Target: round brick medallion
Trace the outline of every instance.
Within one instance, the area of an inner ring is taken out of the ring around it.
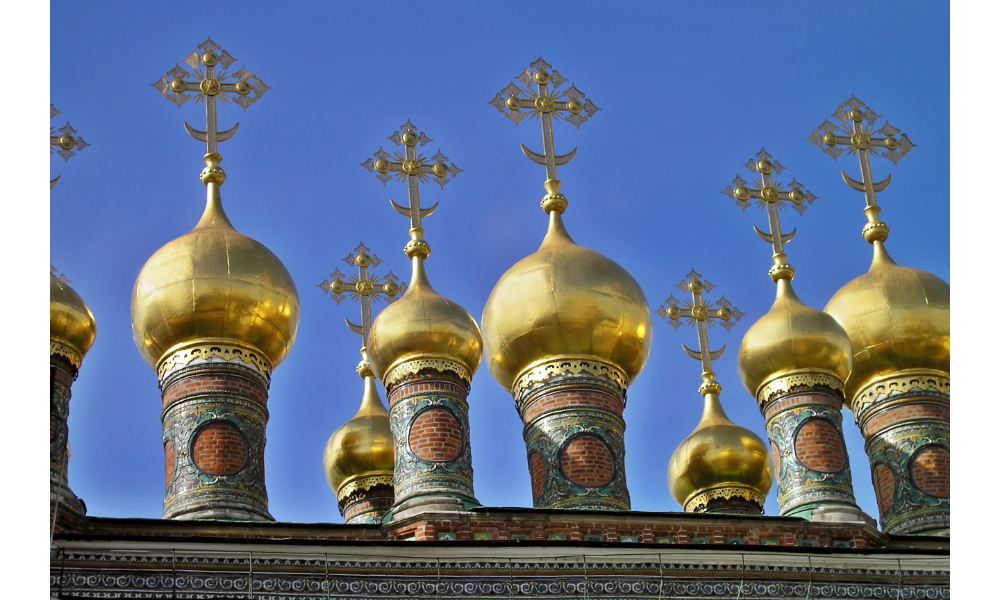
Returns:
[[[215,421],[202,426],[196,433],[191,448],[192,459],[196,467],[206,474],[213,476],[223,476],[232,475],[240,471],[247,461],[247,446],[244,436],[237,427],[226,421]]]
[[[463,450],[463,439],[461,427],[457,419],[449,410],[439,407],[433,407],[421,411],[413,421],[410,428],[408,441],[411,452],[422,460],[430,462],[449,462],[458,458]]]
[[[940,446],[931,445],[920,448],[910,461],[910,475],[915,486],[924,493],[939,498],[950,498],[950,451]]]
[[[560,452],[560,465],[564,475],[572,482],[583,487],[600,487],[610,483],[614,475],[614,458],[607,444],[598,436],[591,434],[582,434],[573,437],[564,445]]]
[[[175,453],[174,446],[171,441],[167,441],[164,445],[165,455],[165,480],[166,488],[168,491],[173,477],[175,466]]]
[[[829,421],[819,418],[813,418],[807,420],[800,425],[795,436],[794,447],[797,458],[806,468],[822,473],[837,473],[843,470],[848,463],[843,441],[838,431]]]
[[[890,469],[885,465],[880,463],[875,466],[872,473],[873,483],[880,515],[884,516],[892,505],[892,501],[895,493],[896,484],[895,477]]]
[[[528,455],[528,463],[532,490],[533,502],[537,502],[543,490],[546,474],[544,461],[540,454],[533,452]]]

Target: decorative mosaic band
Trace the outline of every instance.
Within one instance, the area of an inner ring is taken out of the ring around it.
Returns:
[[[228,340],[199,340],[191,343],[186,343],[175,347],[164,354],[157,367],[157,373],[161,383],[176,369],[190,365],[205,362],[237,362],[258,371],[269,380],[272,368],[268,359],[262,352],[250,346],[235,344]]]
[[[622,369],[610,363],[605,362],[586,356],[557,356],[543,361],[537,362],[521,371],[516,378],[511,390],[512,397],[518,402],[536,386],[552,378],[562,375],[586,375],[606,379],[615,383],[620,389],[623,397],[629,383],[627,376]]]
[[[188,376],[173,377],[163,391],[165,398],[177,387],[186,386],[196,390],[170,400],[163,413],[163,439],[166,461],[166,492],[164,500],[164,518],[207,518],[241,520],[273,520],[268,512],[263,463],[267,411],[261,398],[266,400],[267,389],[247,373],[231,363],[214,363],[211,370],[206,364],[192,365]],[[233,389],[253,389],[258,388],[256,398],[234,393]]]
[[[68,420],[73,374],[65,370],[64,363],[59,365],[57,360],[53,367],[50,401],[50,497],[54,503],[58,497],[61,511],[75,511],[82,515],[82,510],[77,499],[69,487],[66,475],[69,457],[68,448]]]
[[[722,484],[724,485],[711,488],[698,493],[686,500],[683,507],[685,512],[704,512],[710,502],[717,499],[730,500],[738,498],[759,505],[762,511],[765,501],[764,495],[752,488],[743,486]]]
[[[404,359],[389,367],[383,379],[383,383],[387,391],[396,387],[406,380],[418,375],[421,370],[432,369],[441,372],[451,372],[464,382],[467,388],[471,383],[472,374],[466,366],[446,356],[420,355],[420,356]]]
[[[828,504],[856,506],[849,460],[842,428],[841,400],[826,393],[822,387],[809,393],[799,393],[788,399],[775,398],[771,405],[775,412],[768,412],[767,433],[775,460],[779,514],[786,515],[797,508],[809,505],[824,505]]]
[[[378,485],[393,486],[394,481],[392,472],[382,472],[380,471],[375,474],[364,474],[355,478],[346,480],[338,490],[337,495],[338,502],[343,501],[347,496],[360,491],[366,491]]]
[[[934,371],[919,371],[915,370],[899,372],[887,377],[876,380],[861,389],[855,396],[852,403],[849,407],[859,418],[875,402],[894,395],[907,393],[914,390],[919,391],[932,391],[938,394],[950,396],[950,376],[946,373]]]
[[[811,390],[821,386],[837,391],[843,396],[844,386],[843,382],[831,373],[811,371],[794,373],[778,376],[761,385],[758,390],[757,397],[758,404],[762,413],[776,399],[798,390]]]
[[[82,354],[74,348],[55,338],[50,338],[50,356],[56,355],[64,357],[72,364],[74,368],[79,369],[82,363]]]
[[[395,443],[395,467],[393,477],[396,505],[412,497],[441,495],[459,497],[476,503],[473,488],[473,475],[466,391],[454,379],[443,373],[440,377],[428,377],[408,380],[390,392],[390,425]]]

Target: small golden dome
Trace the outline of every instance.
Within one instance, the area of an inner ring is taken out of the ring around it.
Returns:
[[[557,356],[570,355],[592,357],[612,363],[622,369],[630,382],[641,372],[649,355],[652,339],[652,323],[648,304],[640,286],[628,272],[612,260],[594,251],[577,245],[565,230],[559,210],[551,210],[548,230],[539,250],[516,263],[498,281],[486,303],[483,314],[484,338],[490,371],[495,380],[510,390],[521,372],[538,362]]]
[[[716,394],[708,392],[705,396],[705,407],[701,420],[695,429],[677,448],[670,459],[667,476],[670,492],[686,512],[694,512],[699,506],[703,508],[709,499],[739,497],[761,504],[761,508],[773,482],[770,453],[762,440],[751,431],[732,423],[727,417]]]
[[[748,391],[756,397],[760,387],[773,378],[798,371],[825,372],[844,382],[851,372],[852,359],[850,342],[846,333],[832,316],[803,304],[796,295],[789,280],[778,279],[776,300],[770,310],[749,329],[742,340],[738,356],[738,372]]]
[[[251,346],[264,354],[274,368],[284,359],[294,342],[299,320],[299,301],[294,283],[286,268],[274,254],[260,243],[234,229],[223,210],[217,184],[209,183],[206,211],[192,231],[166,244],[149,258],[135,282],[131,304],[133,337],[140,354],[152,368],[177,346],[205,339],[230,340]]]
[[[853,369],[845,385],[846,406],[850,409],[855,395],[875,379],[905,370],[935,371],[946,374],[950,372],[950,286],[939,278],[925,271],[898,266],[887,253],[882,242],[875,240],[874,255],[869,272],[844,285],[831,299],[824,310],[839,322],[849,336],[853,351]]]
[[[79,363],[89,350],[94,342],[96,333],[96,324],[93,315],[82,299],[65,281],[61,281],[50,273],[50,341],[54,343],[68,348],[77,353],[79,357],[66,357],[79,369]],[[52,347],[53,352],[62,353],[62,350]]]
[[[394,469],[394,442],[389,422],[389,414],[379,397],[374,376],[367,363],[363,361],[358,369],[365,382],[364,396],[359,410],[351,419],[332,434],[326,445],[323,458],[324,469],[328,483],[339,499],[341,487],[365,476],[379,476],[391,479]]]
[[[381,311],[372,326],[367,351],[372,370],[380,380],[398,364],[417,357],[444,358],[455,361],[467,368],[470,377],[478,368],[482,355],[482,334],[474,319],[458,304],[439,295],[431,286],[426,276],[422,256],[414,256],[411,281],[405,293],[397,300]]]

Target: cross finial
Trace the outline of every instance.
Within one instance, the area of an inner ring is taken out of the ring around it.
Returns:
[[[826,119],[808,139],[835,160],[846,150],[849,155],[858,155],[863,181],[856,181],[842,171],[842,178],[851,188],[864,193],[866,198],[866,207],[864,212],[869,221],[861,233],[868,243],[887,240],[889,227],[878,218],[880,210],[876,203],[875,194],[884,190],[891,182],[891,173],[883,181],[873,182],[870,165],[870,155],[886,157],[895,164],[915,146],[905,134],[900,135],[900,130],[886,122],[880,129],[875,130],[875,123],[882,117],[852,95],[832,116],[841,123],[839,127]]]
[[[390,160],[390,154],[381,148],[373,154],[376,160],[369,158],[360,165],[374,175],[385,185],[394,177],[389,173],[395,173],[396,181],[406,181],[408,186],[409,207],[403,207],[397,204],[390,198],[390,202],[397,212],[410,218],[410,228],[411,240],[404,250],[409,258],[416,256],[426,258],[430,252],[430,247],[423,239],[422,218],[429,216],[436,210],[438,203],[428,208],[421,208],[419,196],[419,183],[428,181],[430,176],[434,176],[434,181],[442,188],[462,171],[454,164],[448,164],[449,159],[439,150],[433,157],[428,158],[423,154],[418,154],[416,147],[425,145],[433,140],[420,131],[408,120],[400,129],[387,138],[397,146],[403,146],[403,152],[394,151]]]
[[[543,155],[532,151],[522,143],[521,148],[525,155],[534,162],[545,165],[547,178],[545,186],[548,193],[542,200],[542,207],[547,213],[555,209],[561,214],[569,203],[559,191],[560,183],[557,178],[555,167],[566,164],[575,156],[576,148],[563,155],[555,155],[552,128],[552,119],[564,119],[578,127],[600,109],[573,85],[562,91],[557,90],[566,80],[558,71],[552,70],[551,65],[539,57],[516,78],[524,87],[513,82],[498,93],[489,103],[517,125],[523,118],[540,119],[543,137]]]
[[[50,273],[54,276],[56,276],[57,280],[61,282],[66,284],[70,284],[71,282],[66,276],[65,274],[59,272],[58,268],[50,263]]]
[[[361,243],[342,261],[358,269],[357,274],[352,273],[345,282],[345,276],[337,269],[326,279],[316,286],[326,293],[338,304],[348,296],[361,304],[361,325],[356,325],[345,318],[345,322],[351,330],[362,336],[362,352],[364,353],[371,327],[371,301],[377,302],[385,298],[387,303],[391,303],[406,290],[406,283],[397,283],[398,279],[390,270],[384,277],[370,274],[368,269],[375,268],[383,262],[375,255],[369,253],[369,249]]]
[[[221,132],[217,131],[216,100],[225,103],[233,102],[245,109],[259,99],[269,88],[255,75],[242,67],[230,75],[228,69],[237,60],[209,38],[184,60],[194,72],[188,72],[178,64],[152,85],[179,108],[193,96],[187,93],[192,91],[195,104],[206,103],[206,131],[198,131],[185,122],[185,128],[192,137],[207,144],[207,154],[218,154],[217,144],[233,137],[239,126],[239,122],[231,128]],[[221,72],[216,71],[221,66]]]
[[[709,393],[719,394],[722,386],[715,381],[711,363],[722,356],[725,350],[725,346],[713,352],[709,348],[707,329],[718,324],[729,331],[744,314],[721,295],[718,301],[706,301],[702,294],[711,292],[715,287],[693,269],[676,287],[685,292],[690,292],[693,300],[678,301],[672,294],[655,312],[677,330],[683,319],[690,325],[695,326],[698,334],[699,350],[695,351],[682,344],[683,349],[691,357],[701,361],[703,383],[698,390],[704,396]]]
[[[783,279],[792,280],[795,271],[788,262],[782,245],[792,240],[796,232],[794,228],[791,232],[786,234],[781,231],[778,211],[787,208],[786,202],[791,202],[792,208],[802,214],[817,197],[807,190],[802,190],[802,184],[793,179],[788,185],[788,190],[783,189],[784,185],[774,181],[773,176],[781,173],[785,168],[762,148],[744,167],[760,176],[760,185],[750,184],[737,175],[733,183],[721,192],[733,200],[745,211],[750,205],[750,200],[754,198],[758,207],[766,210],[768,217],[769,233],[765,233],[754,225],[754,229],[760,238],[772,245],[774,264],[768,272],[774,282]]]
[[[50,124],[50,154],[54,152],[60,156],[66,161],[84,148],[90,145],[84,141],[82,137],[76,136],[77,132],[68,122],[61,128],[57,131]],[[50,121],[61,112],[50,103]],[[60,176],[55,177],[57,178],[50,180],[50,190],[58,183]]]

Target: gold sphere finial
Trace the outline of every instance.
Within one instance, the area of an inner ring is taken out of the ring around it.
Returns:
[[[547,71],[540,69],[533,74],[533,78],[537,84],[546,84],[550,82],[551,77]]]
[[[416,146],[418,142],[418,136],[411,131],[405,131],[401,136],[401,141],[407,146]]]
[[[774,170],[774,164],[769,160],[765,158],[760,160],[756,163],[756,167],[758,172],[764,174],[771,174]]]
[[[357,372],[362,379],[366,379],[367,377],[374,376],[369,362],[367,358],[363,358],[359,363],[356,368]]]
[[[548,193],[543,198],[540,204],[544,211],[548,214],[554,211],[560,214],[564,212],[568,205],[568,200],[560,193],[561,181],[554,179],[547,179],[543,185]]]
[[[219,63],[219,56],[215,52],[211,51],[207,51],[201,55],[200,59],[203,64],[207,66],[214,66]]]
[[[223,160],[220,154],[210,153],[205,155],[203,159],[206,164],[200,175],[200,179],[204,184],[215,183],[221,185],[225,182],[226,176],[225,172],[218,164]]]

